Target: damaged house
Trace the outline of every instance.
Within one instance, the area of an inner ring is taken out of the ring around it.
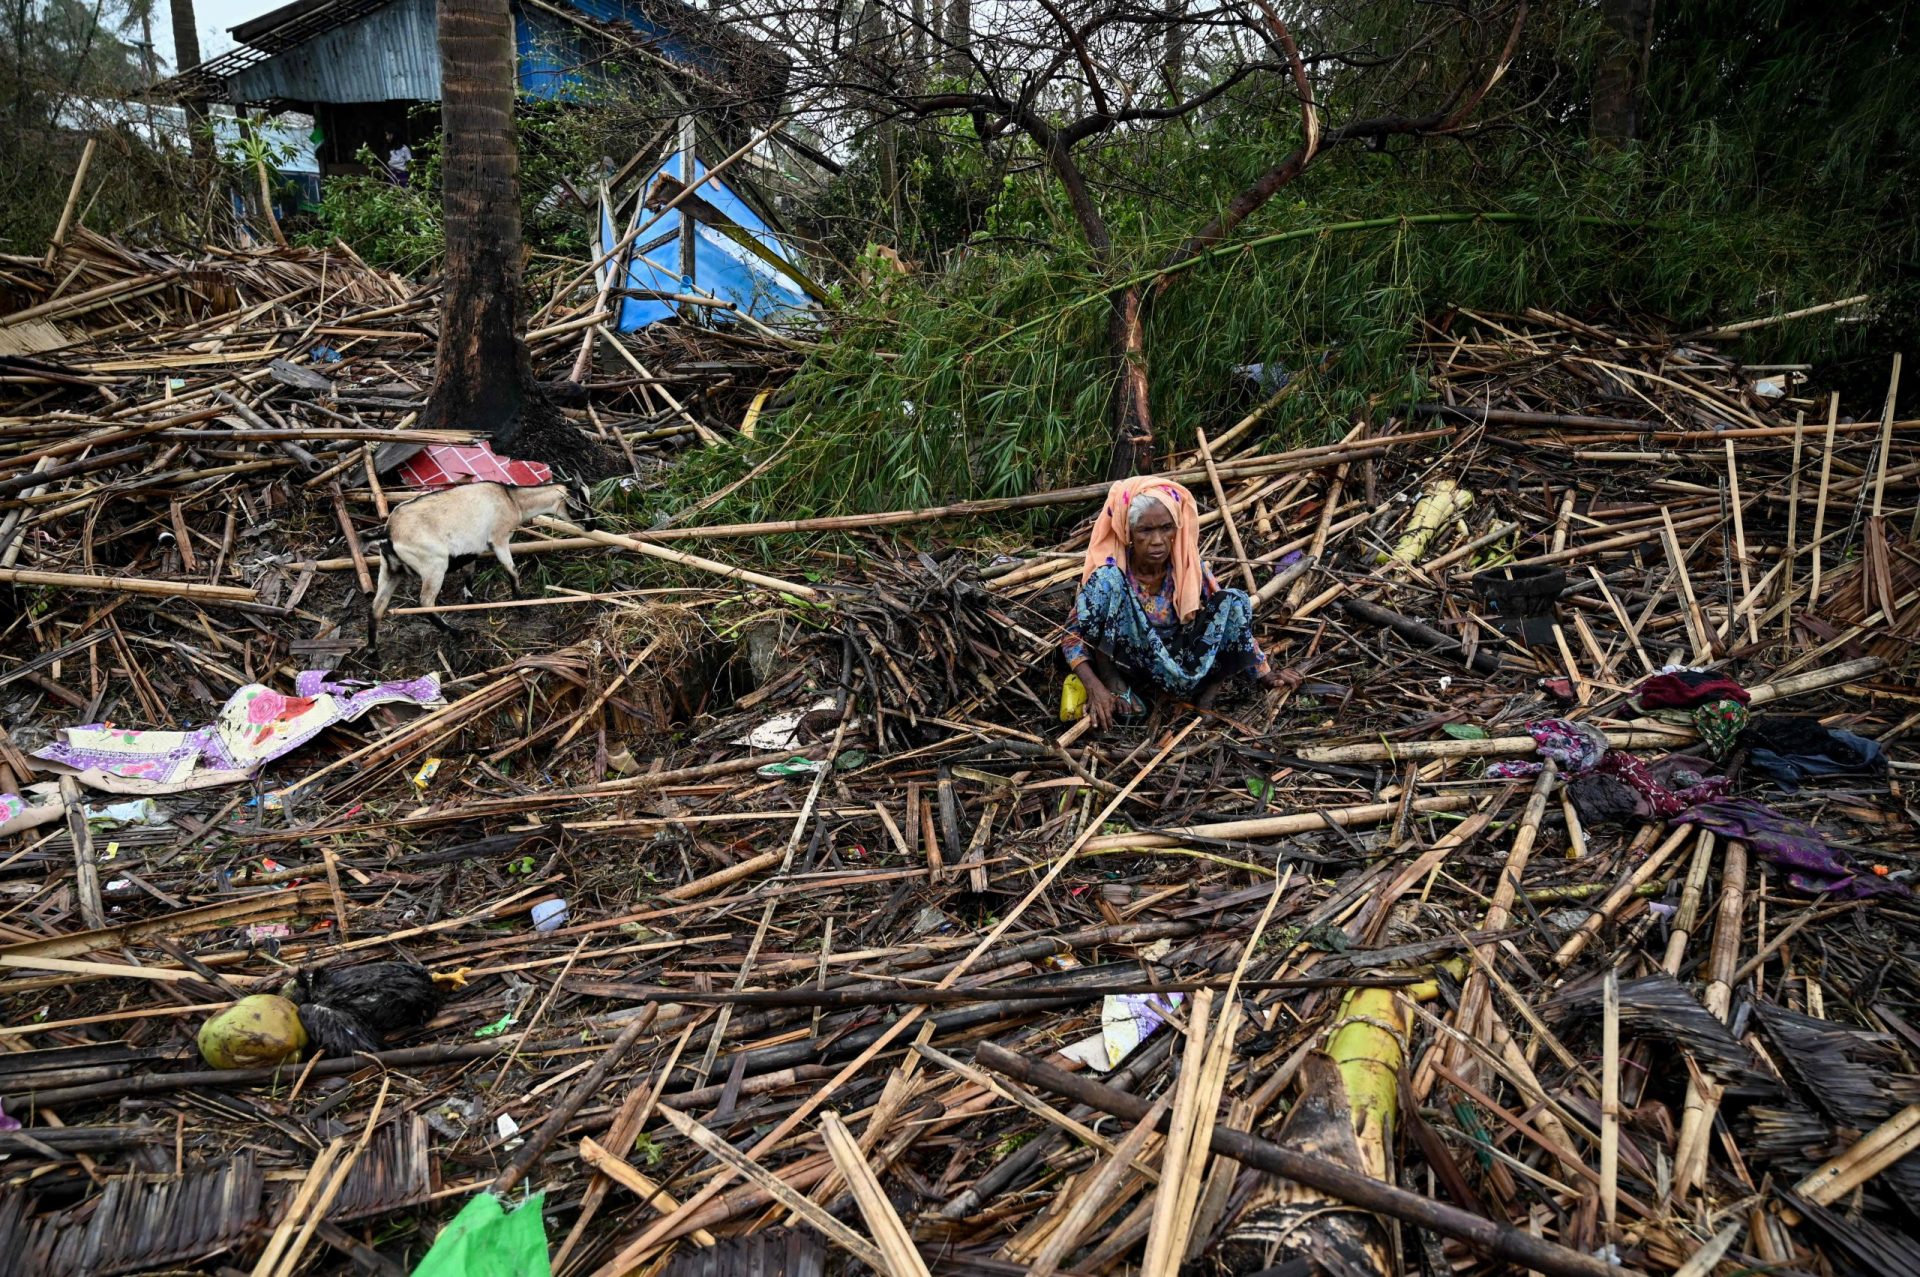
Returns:
[[[303,112],[315,119],[321,177],[367,171],[357,157],[364,146],[384,158],[398,145],[420,141],[423,127],[415,108],[440,100],[441,75],[434,0],[298,0],[231,29],[239,47],[184,71],[166,86],[178,100],[231,103],[234,107]],[[613,83],[661,96],[664,111],[698,112],[720,146],[733,133],[762,126],[781,106],[790,67],[778,50],[676,0],[516,0],[513,6],[519,90],[527,96],[583,103]]]

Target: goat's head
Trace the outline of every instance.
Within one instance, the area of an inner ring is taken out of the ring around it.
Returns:
[[[563,515],[568,511],[569,503],[567,486],[561,483],[553,483],[544,485],[514,489],[514,498],[525,519],[541,515]]]

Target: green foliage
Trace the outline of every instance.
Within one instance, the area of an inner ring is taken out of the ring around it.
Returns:
[[[1812,5],[1769,4],[1781,26],[1752,34],[1731,2],[1669,24],[1686,49],[1656,45],[1647,142],[1611,153],[1588,147],[1584,98],[1593,9],[1582,6],[1533,31],[1511,79],[1482,111],[1498,123],[1466,142],[1404,142],[1330,152],[1236,232],[1233,248],[1182,274],[1151,308],[1146,337],[1154,423],[1163,448],[1239,418],[1251,401],[1231,384],[1235,364],[1278,360],[1301,376],[1266,424],[1276,446],[1319,441],[1420,398],[1425,383],[1407,345],[1454,308],[1515,312],[1533,306],[1580,314],[1651,313],[1680,328],[1774,313],[1867,290],[1895,296],[1914,265],[1915,124],[1887,70],[1911,60],[1866,5],[1842,6],[1848,51],[1823,50]],[[829,343],[791,384],[791,398],[752,452],[710,454],[674,477],[669,507],[776,453],[774,465],[728,500],[718,517],[797,516],[930,505],[1087,482],[1101,475],[1109,450],[1106,298],[1119,282],[1149,271],[1299,140],[1299,114],[1286,96],[1249,88],[1229,94],[1200,118],[1091,143],[1077,154],[1094,183],[1114,242],[1110,264],[1095,260],[1056,183],[1030,148],[1002,146],[990,171],[961,116],[901,142],[902,155],[933,145],[966,180],[946,208],[936,186],[913,189],[914,218],[895,243],[927,259],[939,239],[926,227],[974,227],[967,246],[905,278],[852,288]],[[1744,353],[1755,360],[1834,361],[1888,339],[1886,332],[1824,320],[1760,329]],[[868,198],[866,227],[884,241],[892,214],[865,158],[841,183],[849,207]],[[1496,213],[1525,219],[1318,229],[1438,213]],[[1711,84],[1714,68],[1765,64],[1761,83]],[[1769,59],[1790,58],[1810,79],[1790,91]]]
[[[627,155],[652,127],[649,102],[622,97],[587,104],[558,102],[522,95],[516,103],[523,237],[533,253],[578,259],[589,256],[597,225],[597,206],[582,206],[574,192],[592,202],[595,192],[588,177]],[[436,131],[413,149],[406,185],[386,177],[384,158],[363,147],[357,157],[370,175],[329,177],[306,241],[320,246],[341,238],[371,263],[418,275],[435,269],[445,248],[441,220],[442,147]],[[438,106],[418,107],[423,132],[438,129]]]
[[[325,181],[315,215],[316,226],[302,237],[307,242],[322,246],[338,239],[350,244],[361,257],[374,264],[409,273],[424,272],[437,264],[444,251],[439,185],[439,148],[436,141],[415,148],[407,185],[402,185],[385,176],[336,176]],[[384,173],[384,161],[364,145],[355,158],[375,173]]]
[[[933,267],[944,254],[961,247],[988,227],[990,212],[1001,190],[1000,174],[991,168],[966,121],[936,120],[914,128],[876,129],[859,137],[843,173],[831,182],[812,215],[819,238],[839,260],[854,261],[872,241],[887,244],[906,258]],[[900,191],[896,200],[887,196],[889,159]]]
[[[118,131],[96,117],[123,118],[110,101],[141,91],[148,81],[139,46],[140,19],[152,0],[9,0],[0,6],[0,252],[39,254],[55,227],[89,130],[103,138],[89,173],[90,221],[96,226],[124,227],[156,215],[177,212],[186,203],[163,147],[157,151],[134,131]]]

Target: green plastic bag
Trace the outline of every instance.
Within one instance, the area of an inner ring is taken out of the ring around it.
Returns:
[[[536,1194],[510,1213],[504,1211],[500,1200],[488,1191],[475,1196],[440,1234],[414,1271],[412,1277],[552,1277],[542,1213],[544,1193]]]

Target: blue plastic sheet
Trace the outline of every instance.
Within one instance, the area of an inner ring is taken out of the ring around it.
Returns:
[[[708,295],[733,304],[756,319],[767,320],[805,309],[809,301],[795,281],[729,238],[695,221],[693,275],[690,280],[681,261],[681,213],[674,209],[646,228],[633,244],[622,288],[666,293]],[[718,178],[699,186],[698,195],[733,220],[781,260],[797,264],[792,251],[752,208]],[[676,313],[671,303],[650,298],[622,298],[616,309],[616,328],[631,332]],[[682,156],[675,152],[650,175],[642,189],[649,189],[661,175],[682,177]],[[604,256],[625,230],[615,230],[603,207],[598,248]],[[695,158],[695,181],[706,175],[706,167]],[[643,210],[640,224],[645,225],[654,215]]]

